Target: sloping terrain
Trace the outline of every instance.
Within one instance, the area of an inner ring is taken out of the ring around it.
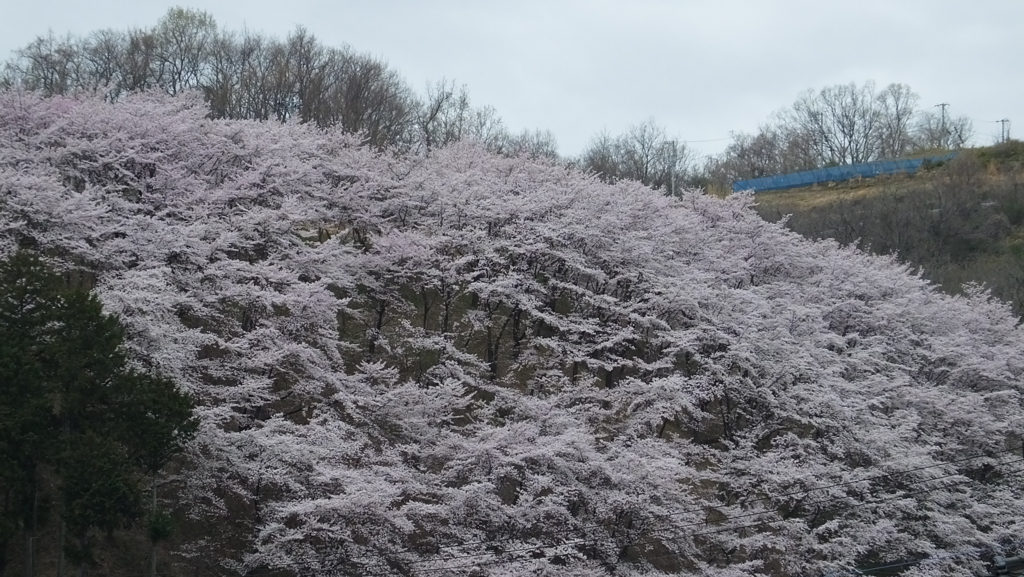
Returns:
[[[804,238],[759,218],[746,195],[719,200],[691,192],[675,200],[633,183],[608,184],[551,163],[495,156],[468,142],[408,158],[375,153],[349,136],[304,125],[209,120],[198,97],[136,96],[115,104],[11,92],[0,95],[0,233],[5,253],[27,246],[90,278],[108,310],[121,316],[139,364],[160,369],[198,397],[203,425],[188,457],[161,489],[185,521],[175,552],[178,572],[278,571],[306,575],[648,575],[652,574],[791,575],[849,574],[850,568],[935,557],[911,569],[917,575],[971,575],[996,553],[1015,553],[1024,518],[1020,478],[1024,341],[1009,308],[978,293],[949,298],[891,260]]]
[[[831,238],[843,244],[852,244],[878,254],[895,255],[903,262],[921,269],[924,276],[951,294],[961,294],[965,283],[983,284],[995,296],[1010,303],[1018,317],[1024,312],[1024,143],[1011,141],[996,146],[963,150],[956,159],[913,176],[884,177],[834,185],[757,194],[757,212],[767,219],[777,221],[788,214],[787,227],[810,238]]]

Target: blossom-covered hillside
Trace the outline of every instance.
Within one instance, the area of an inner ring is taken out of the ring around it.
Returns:
[[[855,569],[927,559],[908,568],[914,575],[973,575],[997,554],[1015,554],[1024,524],[1021,447],[1024,340],[1007,308],[975,290],[969,299],[944,296],[894,262],[799,237],[756,216],[746,195],[719,200],[692,192],[672,199],[633,183],[610,184],[551,163],[495,156],[468,142],[414,156],[393,156],[360,146],[356,137],[305,125],[209,120],[199,97],[135,96],[117,104],[12,92],[0,95],[0,234],[4,253],[30,247],[92,280],[106,308],[122,318],[135,359],[175,379],[200,401],[201,432],[162,495],[192,519],[175,555],[223,573],[278,569],[304,575],[847,575]]]

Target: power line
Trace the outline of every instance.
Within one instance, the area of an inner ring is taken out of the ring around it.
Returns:
[[[715,142],[729,140],[732,138],[730,137],[724,137],[722,138],[707,139],[697,140],[684,140],[678,141],[684,143],[694,143]]]
[[[941,108],[941,122],[940,126],[941,142],[942,147],[947,148],[948,146],[948,138],[946,126],[946,110],[949,105],[949,103],[942,102],[934,106]]]
[[[1011,120],[1007,118],[1003,118],[998,120],[983,120],[980,122],[993,123],[997,123],[1001,125],[1001,131],[999,139],[999,142],[1005,142],[1009,140],[1010,134],[1009,128],[1011,124]]]

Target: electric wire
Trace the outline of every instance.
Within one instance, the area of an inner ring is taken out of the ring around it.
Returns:
[[[690,140],[683,140],[677,141],[684,143],[697,143],[712,142],[716,142],[728,140],[731,140],[731,137],[723,137],[719,138],[708,139]]]

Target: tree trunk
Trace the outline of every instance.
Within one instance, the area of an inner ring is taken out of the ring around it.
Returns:
[[[34,554],[35,534],[37,529],[38,519],[38,481],[35,468],[31,471],[33,476],[31,488],[32,509],[31,518],[28,523],[26,523],[24,539],[24,566],[23,571],[24,577],[33,577],[34,573]]]
[[[155,516],[157,509],[157,495],[156,472],[154,471],[152,476],[151,493],[152,497],[151,504],[151,519],[155,521]],[[150,577],[156,577],[157,571],[157,561],[156,540],[151,540],[150,563]]]
[[[65,525],[62,518],[59,523],[58,551],[57,568],[57,577],[64,577],[65,571],[65,555],[64,551],[65,547]]]
[[[30,530],[26,529],[24,533],[24,566],[23,571],[24,577],[33,577],[33,566],[32,568],[33,554],[32,550],[33,540],[32,533]]]

